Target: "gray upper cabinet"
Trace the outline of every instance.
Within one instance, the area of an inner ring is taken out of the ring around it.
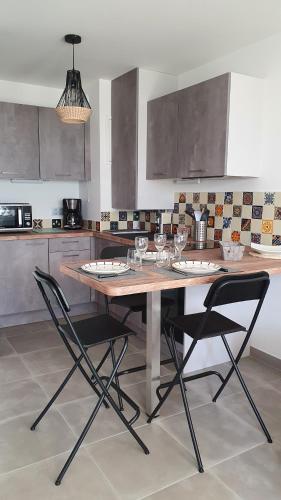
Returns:
[[[58,118],[54,109],[39,107],[39,134],[40,156],[40,168],[41,178],[47,180],[85,180],[85,129],[84,125],[71,125],[62,123]]]
[[[138,81],[138,70],[135,69],[113,80],[111,88],[112,124],[112,204],[113,208],[126,209],[135,209],[136,205],[137,177],[137,103]]]
[[[39,179],[39,156],[38,133],[38,107],[2,102],[0,104],[0,178],[14,179]]]
[[[177,165],[178,145],[178,133],[177,129],[178,117],[178,91],[171,94],[158,98],[148,103],[147,112],[147,179],[159,179],[172,178],[175,174],[175,170]]]
[[[178,131],[178,171],[176,177],[184,178],[203,177],[216,177],[223,176],[225,172],[226,162],[228,130],[229,86],[230,78],[230,74],[226,74],[192,86],[180,91],[178,96],[179,102]]]
[[[0,292],[0,316],[28,312],[45,309],[46,307],[32,273],[36,265],[44,271],[48,272],[48,239],[36,239],[34,240],[22,240],[0,241],[0,279],[1,283]]]

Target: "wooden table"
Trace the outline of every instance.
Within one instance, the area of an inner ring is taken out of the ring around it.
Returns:
[[[205,284],[210,284],[218,278],[218,275],[210,276],[189,278],[175,279],[171,277],[157,273],[152,266],[143,266],[141,275],[138,277],[123,279],[114,278],[106,281],[99,281],[77,271],[77,268],[86,262],[78,262],[61,265],[60,271],[64,274],[110,297],[127,295],[139,293],[147,293],[147,323],[146,356],[147,369],[146,378],[146,410],[149,415],[158,402],[156,394],[156,389],[160,382],[160,346],[161,324],[161,291],[164,290],[195,286]],[[190,251],[186,253],[188,260],[203,260],[217,263],[225,267],[229,266],[233,269],[237,269],[239,273],[248,272],[256,272],[264,270],[271,274],[281,274],[281,260],[265,259],[253,257],[246,250],[243,260],[238,262],[227,262],[220,259],[220,252],[218,248],[210,250]]]

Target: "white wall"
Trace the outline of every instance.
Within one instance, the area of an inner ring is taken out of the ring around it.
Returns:
[[[190,183],[177,184],[175,191],[215,191],[236,190],[262,191],[266,190],[273,191],[281,191],[281,150],[280,146],[281,128],[280,112],[281,108],[281,33],[262,41],[248,46],[227,56],[211,62],[194,70],[178,75],[178,85],[180,89],[226,72],[235,72],[257,77],[264,79],[264,89],[262,117],[263,121],[262,129],[261,162],[262,176],[256,179],[235,179],[213,180],[202,180],[199,185],[195,183]]]
[[[54,209],[61,208],[63,197],[79,197],[79,182],[22,182],[18,183],[7,180],[0,180],[0,202],[30,202],[33,207],[33,218],[49,218],[56,217],[54,214]],[[55,107],[63,90],[61,89],[30,85],[16,82],[0,81],[0,101],[50,107]]]

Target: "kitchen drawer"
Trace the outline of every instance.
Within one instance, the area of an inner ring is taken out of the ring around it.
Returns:
[[[54,252],[49,255],[49,263],[50,273],[58,282],[62,288],[67,300],[70,305],[79,304],[90,303],[90,289],[85,285],[78,282],[72,278],[65,275],[60,272],[60,264],[66,264],[69,262],[74,262],[84,260],[90,260],[90,250],[83,250],[81,251],[74,251],[58,252]]]
[[[49,239],[49,251],[50,253],[57,252],[78,251],[83,250],[90,250],[90,237],[76,237],[72,236],[74,237],[60,238]]]

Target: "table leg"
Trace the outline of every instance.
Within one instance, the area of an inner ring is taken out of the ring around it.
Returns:
[[[151,414],[158,402],[158,399],[156,393],[156,389],[160,383],[160,349],[161,339],[160,341],[161,333],[161,291],[156,291],[147,293],[147,322],[146,345],[146,366],[147,364],[146,373],[146,410],[147,414]]]

